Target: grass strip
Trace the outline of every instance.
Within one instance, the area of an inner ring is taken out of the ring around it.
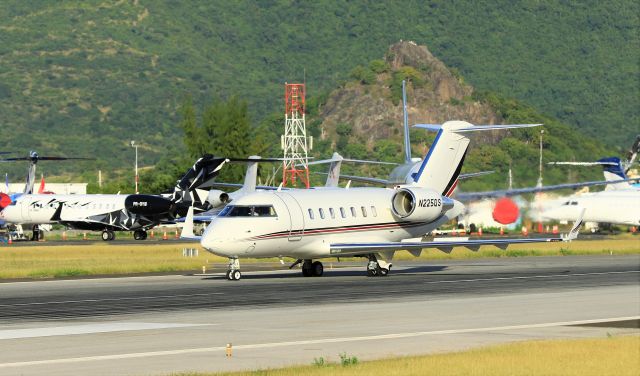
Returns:
[[[404,376],[420,375],[459,376],[478,376],[482,375],[505,376],[548,375],[581,376],[602,376],[606,375],[627,376],[637,376],[640,369],[640,336],[615,336],[610,338],[530,341],[486,347],[459,352],[397,358],[360,362],[354,357],[341,354],[333,361],[317,357],[312,365],[247,372],[221,373],[188,373],[176,374],[182,376],[291,376],[296,375],[315,376],[336,375],[363,376],[367,375]]]
[[[228,259],[205,252],[197,243],[168,243],[114,244],[94,243],[66,245],[52,245],[14,246],[8,245],[0,246],[0,279],[19,278],[56,278],[93,275],[167,272],[193,270],[200,270],[204,264],[209,270],[212,263],[226,263]],[[585,255],[619,255],[640,253],[640,242],[632,238],[589,241],[576,241],[569,243],[548,243],[513,245],[506,251],[490,246],[483,247],[477,252],[457,247],[449,254],[433,249],[424,250],[419,260],[460,259],[498,257],[548,256]],[[199,256],[191,258],[182,256],[182,248],[199,248]],[[408,252],[397,252],[394,260],[416,260]],[[249,263],[259,261],[278,261],[277,257],[270,259],[243,259],[241,263]]]

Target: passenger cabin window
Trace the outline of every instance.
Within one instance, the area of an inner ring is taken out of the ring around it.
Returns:
[[[342,207],[340,207],[340,210],[342,218],[346,218],[346,213],[344,208]]]
[[[310,219],[314,219],[314,214],[312,209],[308,209],[308,211]]]
[[[320,218],[323,219],[325,218],[324,210],[321,208],[320,207],[319,212]]]
[[[335,212],[333,208],[329,208],[329,211],[331,219],[335,219]]]
[[[241,206],[237,206],[229,205],[224,208],[218,215],[218,217],[276,217],[277,215],[272,205]]]
[[[355,207],[350,207],[351,213],[353,215],[351,216],[355,218],[356,216],[356,211]]]
[[[366,209],[363,205],[361,208],[363,217],[367,217],[367,214]]]
[[[371,206],[371,211],[373,216],[376,217],[377,217],[377,212],[375,206]]]
[[[574,201],[570,203],[572,204],[570,205],[578,205],[578,202]]]

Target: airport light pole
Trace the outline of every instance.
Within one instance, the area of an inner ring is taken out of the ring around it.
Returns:
[[[135,140],[132,140],[130,144],[135,150],[135,193],[138,194],[139,192],[138,186],[139,182],[138,167],[138,146],[140,145],[135,144]]]

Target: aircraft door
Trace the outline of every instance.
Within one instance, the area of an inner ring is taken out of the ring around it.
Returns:
[[[305,226],[303,213],[301,207],[299,203],[294,197],[287,193],[283,192],[277,195],[283,202],[286,206],[288,210],[290,222],[289,223],[289,230],[288,241],[297,241],[301,240],[304,233]]]
[[[31,220],[31,215],[30,204],[31,204],[30,200],[20,200],[20,204],[21,216],[23,220],[23,221],[27,222]]]

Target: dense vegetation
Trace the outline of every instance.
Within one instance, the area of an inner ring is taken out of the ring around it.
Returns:
[[[180,107],[190,95],[195,109],[204,111],[217,97],[226,100],[235,95],[247,104],[248,120],[252,125],[279,123],[272,113],[281,112],[283,82],[306,80],[310,96],[317,96],[348,80],[354,67],[382,57],[389,44],[404,38],[426,45],[448,65],[456,69],[475,87],[519,99],[541,112],[555,117],[613,146],[636,134],[640,118],[639,71],[640,51],[637,47],[640,5],[634,1],[584,2],[580,3],[407,1],[397,2],[353,1],[296,2],[292,1],[217,1],[180,4],[171,1],[134,1],[102,2],[60,2],[4,1],[0,7],[0,110],[5,150],[37,150],[41,153],[97,157],[97,162],[46,165],[47,172],[79,174],[83,170],[85,179],[95,182],[98,168],[111,180],[132,166],[133,152],[128,142],[134,138],[140,145],[141,165],[154,165],[162,159],[167,169],[176,168],[176,159],[184,160],[188,153],[181,142]],[[10,167],[12,181],[21,178],[24,166]],[[109,182],[111,189],[131,186],[118,180]]]

